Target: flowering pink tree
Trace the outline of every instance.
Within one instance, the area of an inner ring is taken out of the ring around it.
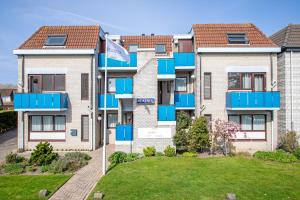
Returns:
[[[223,150],[225,155],[227,156],[228,152],[227,148],[229,140],[230,139],[236,136],[236,133],[240,130],[240,126],[237,124],[233,122],[232,122],[218,119],[214,121],[214,125],[212,133],[214,139],[217,140],[221,141],[223,144]]]

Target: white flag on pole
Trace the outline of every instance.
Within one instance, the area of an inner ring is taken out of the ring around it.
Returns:
[[[107,38],[107,57],[110,58],[117,60],[123,61],[130,62],[130,59],[128,51],[125,48],[118,44]]]

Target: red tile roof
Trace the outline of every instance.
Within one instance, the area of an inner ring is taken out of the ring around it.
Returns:
[[[129,45],[132,44],[138,44],[139,46],[139,48],[155,48],[155,45],[158,44],[165,44],[166,46],[166,52],[168,53],[172,51],[172,38],[174,38],[170,35],[157,35],[151,36],[147,35],[149,36],[121,36],[121,39],[125,48],[128,49]]]
[[[193,24],[193,28],[195,39],[196,47],[246,47],[244,48],[251,47],[277,47],[277,45],[275,44],[265,35],[253,24]],[[245,33],[249,41],[249,45],[236,45],[228,44],[227,33]]]
[[[44,46],[45,42],[48,37],[48,35],[67,35],[67,39],[66,41],[65,48],[74,49],[80,48],[81,49],[91,49],[89,48],[95,49],[97,46],[97,44],[99,36],[100,26],[96,25],[94,26],[43,26],[37,30],[34,34],[19,47],[19,49],[42,49]],[[53,48],[55,47],[50,47]]]

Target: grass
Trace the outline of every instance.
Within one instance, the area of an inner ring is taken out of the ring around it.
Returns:
[[[277,162],[265,161],[241,157],[215,158],[192,158],[176,157],[172,158],[162,157],[153,157],[151,158],[146,158],[133,162],[120,164],[111,170],[107,175],[103,177],[94,190],[104,192],[106,200],[113,199],[139,200],[142,199],[161,199],[165,200],[182,199],[191,199],[217,200],[225,198],[226,193],[232,192],[236,194],[238,199],[260,200],[263,199],[273,200],[280,199],[300,199],[300,163],[289,164],[285,164]],[[92,199],[93,191],[89,198]]]
[[[28,200],[32,200],[39,199],[38,192],[42,189],[47,189],[51,193],[46,197],[49,197],[62,185],[72,176],[70,175],[31,175],[33,176],[25,175],[20,175],[18,176],[0,176],[0,199],[13,199]]]

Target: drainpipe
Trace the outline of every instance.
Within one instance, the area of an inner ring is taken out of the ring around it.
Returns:
[[[24,113],[23,111],[19,111],[18,114],[19,115],[21,116],[20,127],[18,127],[18,149],[24,149],[25,147],[25,139],[24,132],[25,134],[24,119]],[[25,75],[24,70],[25,66],[25,58],[23,54],[22,56],[21,73],[21,83],[19,84],[21,87],[21,91],[23,94],[24,90],[24,85]]]
[[[96,114],[95,116],[95,111],[94,107],[95,109],[94,102],[95,102],[94,98],[95,94],[94,95],[95,90],[94,81],[95,75],[94,77],[95,72],[94,69],[95,71],[94,62],[94,55],[91,55],[91,91],[90,95],[91,93],[90,107],[92,123],[92,138],[91,136],[92,142],[92,150],[95,150],[95,120]]]
[[[292,63],[292,55],[293,53],[291,49],[290,54],[290,92],[291,106],[290,104],[291,108],[291,131],[295,130],[294,129],[293,118],[293,78]]]
[[[271,116],[271,151],[275,150],[274,149],[273,144],[274,144],[273,140],[274,142],[274,121],[273,112],[274,112],[276,111],[272,111],[270,112]],[[271,73],[271,91],[273,91],[273,85],[272,87],[273,81],[273,64],[272,53],[270,53],[270,57]]]

